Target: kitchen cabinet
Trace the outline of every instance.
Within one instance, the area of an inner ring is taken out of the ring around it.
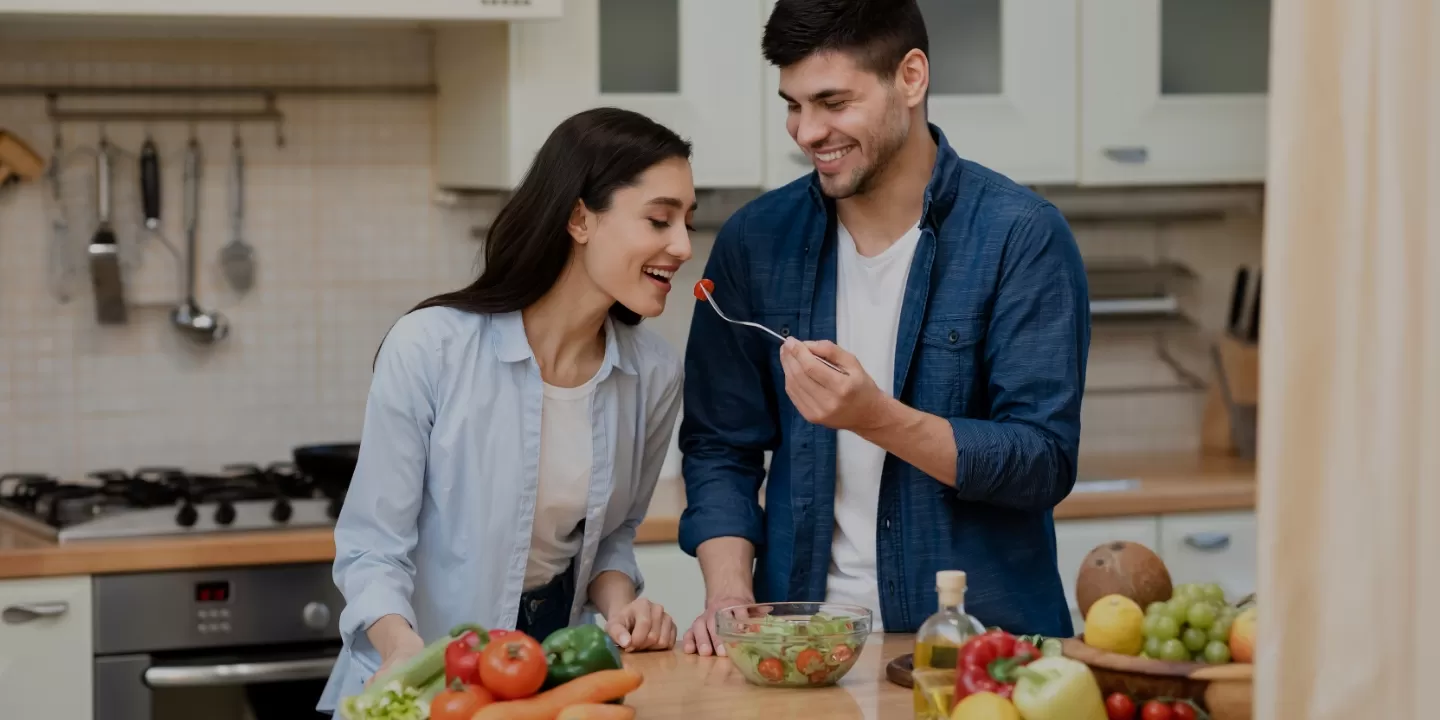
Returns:
[[[519,183],[537,150],[555,127],[569,115],[597,106],[614,106],[641,112],[692,141],[695,184],[701,187],[759,187],[762,179],[762,120],[760,36],[764,18],[756,2],[700,0],[565,0],[560,20],[495,26],[450,26],[439,28],[436,39],[436,70],[438,82],[436,168],[438,184],[444,188],[511,188]]]
[[[1256,516],[1253,512],[1235,513],[1204,513],[1165,515],[1160,517],[1160,543],[1157,550],[1165,562],[1175,584],[1217,582],[1225,590],[1227,601],[1234,602],[1256,590],[1258,553]]]
[[[6,718],[87,718],[93,716],[91,583],[89,575],[0,581],[0,696]]]
[[[1080,25],[1081,142],[1080,181],[1092,185],[1263,181],[1265,176],[1270,0],[1081,0]]]
[[[685,554],[677,544],[644,544],[635,547],[638,564],[647,584],[643,596],[664,606],[677,625],[677,643],[684,632],[703,611],[705,606],[705,590],[703,577],[697,559]]]
[[[1094,548],[1108,542],[1119,541],[1129,541],[1141,544],[1158,552],[1161,546],[1159,518],[1153,516],[1128,517],[1057,521],[1055,527],[1058,565],[1075,628],[1077,634],[1083,631],[1083,617],[1077,605],[1075,587],[1083,560]]]
[[[403,3],[384,0],[129,0],[119,3],[109,0],[0,0],[0,14],[35,14],[51,16],[108,16],[214,18],[218,19],[253,18],[349,20],[413,20],[498,21],[559,17],[562,0],[409,0]]]
[[[978,162],[1025,184],[1073,184],[1077,178],[1078,109],[1076,73],[1069,71],[1077,59],[1077,5],[1053,0],[919,0],[929,35],[931,74],[928,114],[962,157]],[[779,187],[809,172],[813,166],[786,131],[787,104],[778,96],[779,70],[766,65],[766,187]],[[761,0],[767,18],[773,0]]]

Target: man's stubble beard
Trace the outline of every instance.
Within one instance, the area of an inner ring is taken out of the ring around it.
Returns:
[[[908,136],[909,130],[906,111],[896,95],[892,94],[887,105],[884,129],[891,130],[875,146],[875,158],[870,164],[857,168],[851,172],[848,182],[843,187],[827,188],[822,181],[822,189],[828,197],[838,200],[865,194],[870,191],[883,176],[884,172],[903,146]]]

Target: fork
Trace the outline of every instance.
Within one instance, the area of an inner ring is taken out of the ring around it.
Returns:
[[[704,293],[709,304],[719,317],[730,323],[759,329],[774,337],[783,344],[787,338],[761,324],[747,321],[738,321],[730,318],[721,311],[710,292],[703,284],[698,287]],[[828,367],[844,375],[849,375],[845,370],[822,358],[816,356],[816,359]]]

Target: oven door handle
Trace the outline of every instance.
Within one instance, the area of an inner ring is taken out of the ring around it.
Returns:
[[[143,676],[145,683],[152,688],[203,687],[244,685],[256,683],[324,679],[331,674],[337,655],[322,657],[281,661],[221,664],[200,666],[154,666],[145,670]]]

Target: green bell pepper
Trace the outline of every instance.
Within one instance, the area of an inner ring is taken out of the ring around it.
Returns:
[[[545,688],[553,687],[593,672],[610,669],[621,669],[622,665],[619,651],[602,627],[592,624],[586,624],[575,627],[563,628],[552,633],[541,644],[546,654],[548,669]]]

